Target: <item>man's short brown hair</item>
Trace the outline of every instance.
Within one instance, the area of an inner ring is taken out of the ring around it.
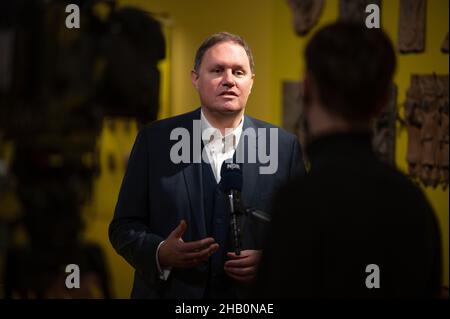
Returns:
[[[250,67],[253,74],[254,72],[254,62],[252,53],[250,48],[243,38],[237,35],[226,32],[221,32],[214,34],[207,38],[201,45],[197,50],[194,62],[194,70],[198,73],[200,68],[203,57],[206,51],[210,48],[217,44],[225,42],[232,42],[238,44],[243,47],[247,54],[249,61]]]

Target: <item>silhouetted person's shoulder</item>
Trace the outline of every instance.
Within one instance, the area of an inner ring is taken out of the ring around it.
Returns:
[[[272,233],[268,240],[261,272],[265,288],[260,288],[265,296],[278,297],[384,297],[431,296],[439,291],[441,270],[439,230],[431,207],[420,189],[401,173],[378,160],[371,150],[368,136],[335,135],[315,142],[309,149],[312,168],[307,176],[298,178],[286,186],[277,196],[272,213]],[[365,283],[367,277],[366,266],[376,264],[380,268],[381,288],[368,289]]]

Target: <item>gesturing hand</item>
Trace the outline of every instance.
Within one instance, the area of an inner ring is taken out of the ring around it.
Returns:
[[[213,238],[209,237],[201,240],[190,242],[184,242],[182,238],[187,226],[186,222],[182,220],[179,225],[175,228],[161,246],[158,255],[160,266],[164,268],[165,267],[192,268],[206,262],[213,253],[218,250],[219,246]]]
[[[246,283],[251,282],[256,278],[258,264],[261,257],[262,251],[260,250],[243,250],[239,256],[234,253],[228,252],[227,256],[231,259],[225,262],[224,269],[229,276],[237,281]]]

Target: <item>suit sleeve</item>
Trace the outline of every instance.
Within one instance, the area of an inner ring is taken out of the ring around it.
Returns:
[[[150,283],[157,281],[159,277],[155,259],[157,247],[163,238],[151,232],[147,225],[149,210],[149,185],[149,146],[144,128],[138,134],[129,159],[127,169],[121,187],[113,219],[109,227],[109,237],[112,244],[116,251],[144,278]]]
[[[306,172],[303,159],[303,155],[300,146],[299,142],[297,138],[293,138],[291,155],[290,168],[290,179],[294,179],[296,177],[305,175]]]

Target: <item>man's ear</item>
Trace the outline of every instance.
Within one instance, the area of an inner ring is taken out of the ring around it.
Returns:
[[[251,93],[254,81],[255,75],[256,74],[252,74],[251,81],[252,79],[251,87],[250,85],[249,95]]]
[[[191,73],[191,81],[195,88],[198,89],[198,80],[199,76],[198,73],[194,70],[192,70]]]

